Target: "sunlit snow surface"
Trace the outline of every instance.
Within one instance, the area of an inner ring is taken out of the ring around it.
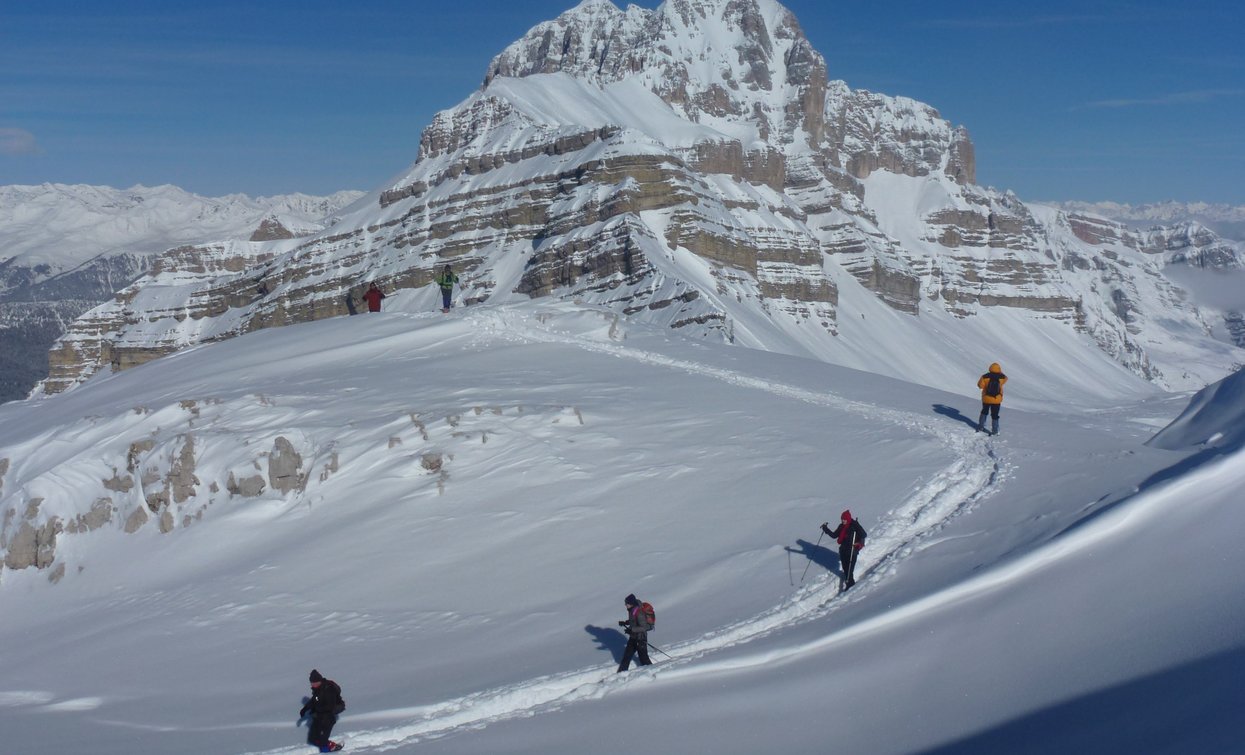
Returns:
[[[47,571],[5,569],[0,584],[0,723],[5,752],[309,753],[296,721],[312,666],[341,683],[349,707],[336,729],[353,752],[628,752],[639,735],[653,751],[672,752],[857,752],[1228,752],[1238,748],[1245,619],[1242,481],[1239,391],[1223,390],[1202,401],[1231,426],[1199,428],[1169,451],[1144,444],[1185,409],[1187,395],[1078,405],[1078,392],[1050,401],[1011,369],[999,438],[974,433],[979,396],[971,383],[958,395],[805,359],[686,340],[569,304],[520,304],[423,313],[395,298],[394,311],[275,329],[189,350],[49,399],[0,406],[0,457],[11,461],[0,488],[0,511],[42,497],[42,510],[68,520],[92,507],[137,440],[172,456],[193,436],[198,486],[166,535],[152,521],[128,536],[119,519],[89,534],[60,534],[55,551],[65,577],[51,585]],[[226,479],[267,472],[265,455],[282,435],[303,455],[305,491],[230,497]],[[654,667],[614,674],[624,641],[616,626],[630,591],[658,607]],[[817,528],[849,507],[869,530],[855,589],[838,594],[837,557]],[[136,492],[109,494],[125,514],[144,499]]]

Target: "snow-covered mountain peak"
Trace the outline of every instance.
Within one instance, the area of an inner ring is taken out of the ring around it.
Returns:
[[[267,327],[347,314],[369,282],[395,293],[410,290],[409,306],[419,310],[437,295],[426,287],[446,262],[460,274],[462,304],[501,304],[546,297],[592,304],[684,334],[889,373],[916,370],[928,384],[951,388],[1002,354],[1012,363],[1034,355],[1013,354],[994,317],[1021,317],[1024,328],[1061,327],[1061,352],[1081,352],[1168,388],[1197,388],[1241,363],[1227,313],[1209,320],[1162,274],[1159,248],[1111,224],[1033,210],[1011,194],[976,186],[973,148],[965,128],[951,125],[927,103],[860,90],[827,80],[824,59],[812,48],[790,12],[774,0],[670,0],[654,10],[589,1],[533,28],[493,60],[483,85],[424,129],[418,160],[401,178],[340,212],[331,230],[291,241],[289,224],[270,222],[259,239],[285,239],[286,246],[216,246],[182,256],[81,321],[53,352],[48,393],[74,386],[105,366],[137,364],[199,342]],[[1059,379],[1050,375],[1044,389],[1062,391]]]
[[[750,121],[759,127],[765,139],[772,133],[784,141],[812,114],[814,137],[820,132],[820,91],[826,81],[824,60],[810,45],[791,12],[773,0],[668,0],[652,12],[632,5],[625,12],[608,2],[586,3],[534,28],[491,61],[484,87],[499,77],[520,77],[560,71],[602,85],[628,78],[640,81],[689,120],[708,123]]]
[[[498,78],[457,108],[440,113],[425,134],[421,160],[456,152],[456,158],[512,152],[538,133],[548,136],[576,134],[591,130],[628,133],[629,138],[664,148],[685,149],[701,143],[732,139],[750,144],[758,138],[758,130],[749,124],[723,124],[721,129],[687,120],[636,79],[597,83],[558,72],[518,78]]]

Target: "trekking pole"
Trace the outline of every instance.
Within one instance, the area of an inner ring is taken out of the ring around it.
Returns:
[[[812,556],[811,551],[808,558],[808,564],[806,564],[806,568],[803,573],[800,582],[802,583],[807,573],[808,569],[812,562]],[[823,530],[820,535],[815,547],[819,547],[819,545],[823,537],[824,537],[825,531]]]
[[[664,655],[668,658],[673,659],[673,656],[671,656],[663,650],[654,645],[650,642],[645,641],[649,649],[654,650]]]
[[[851,549],[851,554],[847,571],[845,578],[845,584],[854,584],[854,571],[858,554],[856,546],[857,538],[856,532],[853,530],[852,534]]]

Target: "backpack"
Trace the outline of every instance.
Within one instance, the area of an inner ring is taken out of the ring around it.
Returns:
[[[650,631],[655,628],[655,610],[650,602],[641,602],[640,612],[648,626],[648,630]]]
[[[1000,375],[997,373],[990,373],[988,381],[984,392],[986,396],[995,397],[1001,395]]]
[[[342,695],[340,686],[330,680],[329,683],[333,685],[332,689],[338,699],[333,708],[333,713],[336,715],[340,715],[346,708],[346,704],[343,696]]]

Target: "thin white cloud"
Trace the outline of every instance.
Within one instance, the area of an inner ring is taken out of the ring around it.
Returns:
[[[1174,106],[1203,103],[1218,99],[1245,95],[1245,89],[1208,89],[1171,93],[1151,98],[1126,98],[1103,100],[1088,103],[1086,107],[1095,108],[1118,108],[1144,106]]]
[[[1073,14],[1067,15],[984,17],[931,19],[917,24],[925,27],[948,29],[977,29],[981,30],[1002,29],[1021,29],[1050,26],[1059,26],[1101,23],[1111,21],[1109,17],[1097,14]]]
[[[42,153],[33,134],[23,129],[17,128],[0,128],[0,155],[29,155]]]

